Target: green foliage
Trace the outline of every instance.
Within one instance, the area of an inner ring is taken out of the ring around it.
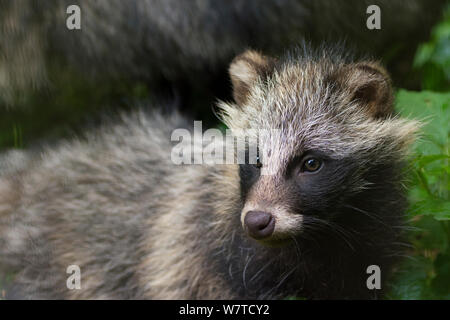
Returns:
[[[396,276],[390,296],[395,299],[450,299],[450,239],[449,162],[450,156],[449,151],[450,93],[435,93],[427,91],[415,92],[400,90],[396,97],[396,105],[397,111],[404,116],[421,120],[424,124],[421,131],[421,136],[415,146],[415,157],[411,164],[412,174],[409,195],[410,206],[408,213],[411,223],[414,228],[410,235],[410,240],[414,247],[412,251],[408,253],[410,257],[404,262]]]
[[[422,75],[422,88],[425,90],[442,91],[446,91],[450,90],[450,3],[444,13],[444,18],[442,22],[438,24],[433,28],[430,41],[421,45],[416,54],[414,61],[414,67],[419,70]]]
[[[450,3],[445,11],[443,20],[433,28],[430,41],[421,45],[417,51],[413,67],[421,73],[423,89],[433,91],[411,92],[399,90],[396,97],[396,109],[401,115],[418,119],[424,123],[421,132],[421,137],[415,145],[415,157],[411,164],[412,176],[409,188],[409,196],[410,206],[408,214],[414,229],[410,234],[410,240],[413,246],[408,259],[403,263],[395,277],[389,297],[395,299],[450,299],[450,201],[449,197],[450,183],[449,177],[450,171],[449,163],[450,157],[449,148],[450,126]],[[442,91],[447,93],[436,93]]]

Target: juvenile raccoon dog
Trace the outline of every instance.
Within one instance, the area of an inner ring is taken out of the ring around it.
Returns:
[[[199,165],[175,165],[171,160],[171,133],[174,128],[186,127],[187,121],[175,113],[167,119],[155,112],[149,115],[139,112],[125,117],[120,123],[106,126],[82,140],[70,142],[28,161],[28,165],[0,174],[0,263],[3,270],[14,274],[11,287],[7,291],[8,298],[191,299],[274,299],[294,296],[315,299],[352,298],[378,298],[385,287],[385,280],[402,248],[402,218],[405,207],[401,172],[408,146],[413,141],[417,123],[393,116],[392,95],[388,74],[378,63],[371,61],[354,61],[333,49],[313,50],[305,48],[278,59],[270,58],[253,51],[247,51],[235,58],[229,67],[235,103],[219,103],[223,121],[235,135],[243,129],[276,129],[281,138],[261,140],[257,144],[261,158],[251,164]],[[367,288],[367,268],[372,265],[380,266],[381,273],[381,290]],[[81,288],[72,290],[67,288],[67,267],[73,265],[80,266]],[[261,174],[270,169],[271,174]]]

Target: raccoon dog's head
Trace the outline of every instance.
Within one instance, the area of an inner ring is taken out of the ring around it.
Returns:
[[[220,103],[223,121],[237,137],[247,129],[260,130],[265,133],[247,141],[257,141],[257,158],[253,164],[240,164],[240,178],[243,207],[241,214],[242,226],[249,236],[269,245],[282,244],[295,237],[299,237],[316,221],[330,221],[341,215],[357,196],[367,197],[368,191],[398,184],[398,171],[409,145],[413,140],[417,126],[416,122],[399,119],[393,115],[391,86],[388,74],[376,61],[352,61],[330,50],[314,51],[303,50],[279,60],[264,56],[254,51],[245,52],[234,59],[229,69],[233,86],[234,103]],[[383,193],[373,192],[374,201],[370,205],[383,206]]]

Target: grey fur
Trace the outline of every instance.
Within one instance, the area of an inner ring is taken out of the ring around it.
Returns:
[[[293,294],[310,298],[373,298],[359,275],[367,262],[379,263],[388,274],[400,239],[403,202],[399,169],[413,139],[417,123],[396,118],[389,114],[379,118],[360,100],[352,101],[352,84],[337,87],[341,75],[348,77],[347,70],[359,77],[361,85],[374,85],[379,89],[378,77],[387,77],[373,61],[356,63],[328,49],[320,53],[305,50],[289,58],[280,60],[266,76],[246,77],[258,71],[255,65],[266,58],[255,53],[246,53],[236,59],[230,68],[234,81],[248,79],[249,97],[244,104],[221,103],[225,121],[232,130],[251,128],[282,128],[282,139],[263,164],[275,168],[276,175],[258,179],[243,199],[239,166],[173,165],[170,160],[171,147],[170,134],[173,128],[186,127],[186,121],[176,113],[167,118],[156,113],[136,112],[91,133],[84,139],[62,143],[59,147],[46,150],[26,168],[0,177],[0,267],[14,273],[12,298],[59,298],[118,299],[122,298],[187,299],[252,298],[271,299]],[[351,216],[362,221],[352,238],[333,238],[333,231],[317,238],[321,246],[297,237],[297,218],[302,212],[292,212],[292,197],[283,176],[290,158],[311,147],[316,148],[333,158],[357,167],[339,187],[346,194],[335,199],[328,195],[317,206],[331,201],[336,212],[344,209],[350,196],[363,198],[367,206],[377,204],[376,213],[382,225],[358,212],[351,212]],[[247,237],[240,223],[240,216],[248,205],[271,204],[279,224],[295,241],[283,247],[268,247]],[[82,290],[68,290],[66,268],[70,265],[80,265]],[[393,168],[393,175],[381,175],[381,182],[369,181],[365,174],[379,167]],[[337,73],[336,82],[326,83]],[[264,141],[259,148],[266,152]]]

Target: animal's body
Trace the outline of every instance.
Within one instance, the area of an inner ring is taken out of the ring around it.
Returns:
[[[235,103],[219,103],[224,122],[236,134],[242,129],[277,129],[281,139],[260,140],[258,146],[261,157],[257,164],[198,165],[175,165],[171,160],[171,133],[173,129],[186,127],[190,122],[175,113],[168,118],[154,113],[137,112],[116,123],[109,124],[81,140],[75,140],[47,150],[24,165],[0,175],[0,265],[2,270],[15,273],[9,293],[10,298],[91,298],[206,299],[241,298],[273,299],[294,296],[319,299],[336,298],[377,298],[383,290],[369,290],[366,285],[368,265],[379,265],[382,273],[382,288],[401,249],[403,218],[405,203],[402,185],[402,166],[408,147],[413,139],[416,123],[393,117],[390,79],[382,67],[371,61],[356,62],[333,50],[314,51],[305,48],[283,58],[272,59],[250,50],[235,58],[230,67]],[[81,268],[81,289],[68,290],[66,268],[75,264]]]

